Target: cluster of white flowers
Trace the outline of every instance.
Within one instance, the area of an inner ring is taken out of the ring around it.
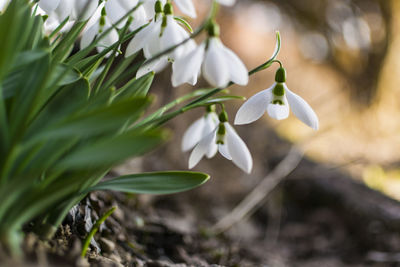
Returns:
[[[182,150],[187,151],[194,147],[189,159],[189,168],[193,168],[205,155],[209,158],[213,157],[216,153],[218,149],[223,156],[234,163],[245,172],[250,173],[253,165],[252,157],[247,146],[228,122],[226,113],[223,111],[217,121],[217,116],[212,110],[208,110],[205,116],[195,121],[188,129],[185,133],[182,142]],[[266,112],[273,118],[279,120],[286,119],[289,115],[289,104],[292,109],[293,114],[304,123],[313,129],[318,131],[319,125],[319,121],[317,116],[313,110],[305,100],[288,89],[286,85],[286,72],[284,68],[280,67],[277,71],[275,77],[275,83],[269,88],[258,93],[250,98],[241,106],[236,115],[234,123],[237,125],[248,124],[257,120]]]
[[[159,72],[172,63],[172,74],[171,81],[173,86],[178,86],[185,83],[196,85],[200,73],[211,86],[221,88],[228,86],[231,82],[243,86],[248,84],[249,76],[246,67],[236,54],[222,43],[219,37],[219,27],[214,18],[210,19],[205,29],[207,33],[205,40],[198,44],[192,39],[188,30],[174,15],[172,1],[179,8],[182,13],[192,18],[196,17],[196,10],[191,0],[133,0],[112,0],[100,1],[99,5],[97,0],[39,0],[39,7],[48,17],[46,24],[49,29],[54,29],[63,21],[69,18],[70,22],[81,20],[89,20],[83,32],[80,45],[83,49],[96,40],[96,36],[103,33],[108,29],[107,34],[97,41],[96,46],[99,51],[117,42],[119,38],[117,29],[124,27],[128,19],[126,14],[134,10],[129,16],[131,18],[130,31],[139,30],[129,43],[125,52],[125,58],[142,51],[146,60],[137,72],[136,77],[140,77],[149,72]],[[184,135],[182,143],[182,151],[192,150],[189,161],[189,168],[193,168],[204,156],[211,158],[219,151],[221,155],[230,160],[245,172],[250,173],[253,165],[252,157],[246,145],[229,123],[227,114],[223,108],[219,116],[215,112],[215,106],[209,106],[206,114],[191,125]],[[248,124],[258,119],[266,112],[273,118],[280,120],[287,118],[289,114],[289,105],[297,118],[313,129],[318,130],[318,118],[310,106],[299,96],[290,91],[286,85],[286,70],[281,66],[276,73],[275,82],[271,87],[258,93],[245,102],[236,114],[235,124]],[[233,5],[236,0],[213,0],[221,5]]]

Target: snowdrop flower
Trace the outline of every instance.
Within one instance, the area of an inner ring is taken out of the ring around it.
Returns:
[[[128,12],[134,8],[139,4],[139,0],[108,0],[105,4],[105,8],[107,16],[111,23],[115,24]],[[133,31],[147,23],[148,19],[144,8],[141,4],[133,13],[132,11],[131,17],[133,17],[132,23],[131,23],[129,28]],[[119,25],[125,25],[127,20],[128,19],[124,19]]]
[[[174,0],[174,2],[178,8],[182,11],[182,13],[192,18],[196,18],[197,14],[194,6],[192,0]],[[157,1],[158,0],[144,0],[143,3],[144,8],[148,17],[149,18],[153,18],[155,14],[154,7]],[[161,0],[161,4],[165,5],[167,1],[165,0]]]
[[[247,173],[251,172],[253,163],[251,155],[246,145],[233,128],[227,121],[227,116],[226,112],[222,112],[219,117],[220,123],[213,131],[203,138],[201,140],[195,147],[192,152],[189,159],[189,169],[193,168],[205,155],[209,156],[209,152],[217,145],[219,153],[223,156],[228,160],[232,160],[234,164]]]
[[[144,55],[147,60],[162,52],[176,45],[189,38],[189,33],[178,24],[174,18],[172,5],[168,2],[164,7],[164,17],[162,14],[162,10],[161,1],[157,1],[155,10],[157,11],[155,18],[147,27],[142,30],[132,39],[128,45],[125,56],[127,57],[135,53],[141,49],[143,49]],[[195,41],[191,40],[183,45],[178,47],[168,54],[157,59],[144,63],[138,71],[136,76],[137,78],[151,71],[157,72],[163,69],[167,65],[169,61],[173,61],[195,47]]]
[[[218,116],[215,112],[215,106],[209,106],[205,115],[193,122],[185,132],[183,136],[182,143],[181,147],[183,152],[188,151],[192,149],[205,137],[211,133],[215,130],[219,123]],[[206,154],[207,157],[210,158],[214,156],[218,148],[216,144],[210,146],[210,148]]]
[[[92,25],[84,30],[80,43],[80,48],[83,49],[89,46],[94,40],[97,35],[107,30],[111,27],[111,31],[98,41],[96,49],[97,48],[98,52],[103,51],[105,47],[109,47],[119,40],[119,36],[117,31],[112,25],[106,15],[105,7],[101,6],[101,14],[96,13],[91,19],[91,23]],[[106,56],[108,56],[113,52],[109,52]]]
[[[212,86],[219,87],[226,87],[230,81],[240,85],[246,85],[248,82],[248,71],[243,63],[233,51],[224,46],[219,38],[219,27],[214,23],[208,29],[209,38],[190,52],[176,60],[173,65],[173,69],[172,82],[173,86],[177,86],[187,82],[192,84],[193,76],[197,77],[202,72],[204,77]]]
[[[88,0],[39,0],[39,6],[49,17],[53,16],[58,19],[60,23],[69,16],[71,20],[75,20],[79,19],[82,20],[86,20],[90,18],[90,17],[95,11],[98,5],[98,1]]]
[[[235,124],[247,124],[259,119],[266,111],[269,115],[269,116],[278,120],[286,119],[289,115],[289,105],[292,109],[292,111],[297,118],[316,131],[319,127],[319,123],[317,115],[305,100],[296,94],[289,90],[285,83],[286,77],[286,72],[284,68],[280,67],[276,73],[275,80],[276,82],[269,88],[258,93],[250,98],[241,106],[236,115]]]
[[[131,41],[128,45],[126,52],[127,57],[142,49],[143,49],[145,58],[149,59],[157,54],[178,44],[189,37],[189,33],[180,26],[174,18],[172,5],[168,3],[164,6],[164,16],[162,16],[163,9],[162,11],[161,1],[157,1],[156,8],[157,13],[154,20],[144,29],[139,32]],[[168,56],[173,59],[174,59],[180,55],[183,51],[182,47],[178,47]]]
[[[70,19],[61,31],[67,31],[73,24],[77,20],[85,20],[89,19],[96,10],[98,3],[97,1],[87,0],[39,0],[37,14],[46,15],[48,16],[44,24],[45,31],[50,32],[57,28],[66,18]]]

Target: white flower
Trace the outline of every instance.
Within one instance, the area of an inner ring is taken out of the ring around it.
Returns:
[[[86,20],[90,18],[90,17],[95,11],[98,5],[98,1],[88,0],[39,0],[39,6],[49,17],[53,16],[58,19],[60,23],[69,16],[71,20],[75,20],[79,19],[82,20]]]
[[[189,151],[191,149],[201,141],[202,139],[215,130],[219,123],[218,116],[214,111],[209,111],[205,115],[198,119],[193,123],[190,126],[185,132],[183,136],[182,143],[181,147],[183,152]],[[209,158],[215,155],[217,151],[217,145],[210,147],[211,148],[207,154]]]
[[[236,115],[235,120],[235,124],[247,124],[253,122],[261,117],[266,111],[269,115],[269,116],[278,120],[286,119],[289,115],[290,106],[294,115],[304,123],[316,131],[319,127],[319,123],[317,115],[305,100],[296,94],[289,90],[285,83],[285,78],[279,80],[278,72],[285,77],[284,69],[280,68],[277,72],[276,81],[271,87],[258,93],[250,98],[241,106]]]
[[[158,54],[171,48],[179,44],[190,37],[188,32],[177,23],[173,16],[172,6],[166,3],[165,10],[166,15],[163,16],[158,12],[154,20],[147,26],[135,35],[128,45],[125,55],[127,57],[137,52],[142,49],[146,59],[150,59]],[[157,59],[146,62],[139,69],[136,76],[138,78],[151,71],[157,72],[166,67],[169,61],[173,61],[185,54],[196,46],[193,40],[189,40],[188,42],[176,48],[171,52]]]
[[[173,65],[172,83],[174,87],[186,83],[192,83],[193,79],[193,76],[198,76],[202,72],[204,77],[212,86],[219,87],[226,87],[230,81],[240,85],[246,85],[248,82],[248,73],[246,67],[233,51],[224,46],[218,37],[211,37],[190,52],[176,60]]]
[[[100,39],[96,45],[96,47],[99,52],[103,51],[107,47],[112,45],[119,40],[119,36],[117,30],[113,27],[111,22],[108,18],[104,13],[104,5],[103,3],[93,16],[88,23],[88,27],[86,27],[82,34],[82,37],[80,43],[80,48],[83,49],[89,46],[94,40],[96,36],[106,31],[110,28],[112,29],[104,36]],[[111,54],[111,50],[110,52],[105,56],[109,56]]]
[[[136,7],[139,2],[138,0],[108,0],[105,4],[105,8],[108,19],[114,24],[115,24],[124,16],[131,10]],[[130,16],[134,18],[129,28],[133,31],[147,23],[147,15],[143,6],[139,6]],[[122,26],[126,24],[127,19],[125,19],[117,26]]]
[[[252,157],[246,145],[233,128],[227,121],[221,120],[220,124],[210,133],[201,139],[199,143],[195,147],[191,153],[189,160],[189,167],[190,169],[197,165],[198,163],[205,155],[210,158],[211,154],[211,158],[217,146],[218,150],[222,156],[229,160],[232,160],[234,164],[247,173],[251,172],[253,164]]]
[[[196,18],[197,14],[194,6],[192,0],[174,0],[174,1],[177,6],[182,12],[184,14],[192,18]],[[143,5],[147,15],[149,19],[153,17],[154,17],[155,14],[154,7],[157,0],[143,0]],[[162,5],[166,5],[166,0],[161,0]]]

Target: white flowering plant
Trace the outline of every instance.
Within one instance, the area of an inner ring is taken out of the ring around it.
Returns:
[[[141,156],[159,146],[168,139],[169,132],[161,128],[166,122],[187,111],[201,107],[206,108],[206,115],[193,123],[183,136],[182,151],[193,149],[189,161],[189,168],[193,168],[204,156],[212,157],[218,152],[249,174],[253,164],[249,149],[229,123],[224,102],[242,97],[227,94],[226,88],[233,84],[246,85],[250,75],[269,67],[275,62],[280,49],[280,38],[278,32],[276,49],[269,60],[249,72],[238,56],[221,42],[216,17],[218,5],[233,5],[234,0],[212,1],[209,16],[195,32],[184,18],[175,17],[172,2],[168,0],[112,0],[102,1],[80,0],[0,0],[0,243],[12,253],[18,253],[24,226],[28,224],[43,237],[51,237],[70,209],[90,192],[98,190],[112,190],[130,193],[167,194],[185,191],[205,183],[209,178],[207,174],[188,171],[175,171],[140,173],[104,179],[111,168],[129,158]],[[282,67],[277,70],[276,82],[271,88],[252,97],[243,105],[236,116],[235,124],[246,124],[258,119],[266,110],[271,117],[282,119],[288,116],[290,105],[298,118],[314,129],[318,129],[318,119],[308,104],[285,86],[286,73]],[[149,93],[155,74],[172,64],[172,83],[175,87],[184,83],[195,85],[201,73],[211,88],[195,90],[150,113],[147,109],[154,97]],[[196,10],[191,0],[174,0],[174,4],[188,17],[196,17]],[[205,33],[206,39],[198,46],[193,38]]]

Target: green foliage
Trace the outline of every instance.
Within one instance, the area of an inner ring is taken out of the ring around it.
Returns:
[[[101,190],[112,190],[130,193],[153,194],[170,194],[190,190],[206,182],[209,178],[209,176],[203,173],[179,171],[168,171],[166,172],[161,172],[145,173],[122,176],[102,182],[93,187],[89,188],[90,191]]]
[[[168,138],[169,133],[154,124],[154,119],[159,118],[166,111],[178,105],[181,101],[171,103],[145,118],[141,118],[154,98],[148,94],[155,74],[150,73],[138,79],[134,77],[140,63],[134,63],[135,55],[127,58],[113,54],[110,58],[105,57],[109,51],[116,52],[120,44],[126,42],[135,32],[126,34],[127,25],[120,32],[119,41],[101,53],[94,55],[90,54],[96,44],[74,54],[73,48],[86,22],[78,22],[66,33],[58,35],[59,28],[48,37],[43,33],[43,17],[31,15],[30,4],[25,0],[13,0],[5,12],[0,17],[0,241],[14,252],[18,252],[23,225],[33,221],[37,229],[48,225],[57,227],[69,209],[83,198],[89,192],[95,190],[115,190],[124,192],[160,194],[179,192],[191,189],[204,183],[208,178],[206,174],[187,172],[173,172],[134,174],[100,182],[112,167],[131,157],[143,155],[160,145]],[[182,99],[187,100],[202,94],[189,94]],[[112,68],[115,59],[119,64]]]

